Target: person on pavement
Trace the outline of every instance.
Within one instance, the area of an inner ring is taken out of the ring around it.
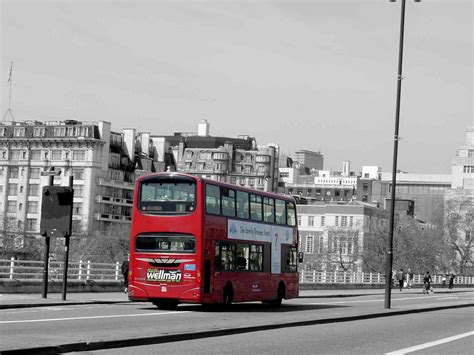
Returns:
[[[405,278],[405,274],[403,270],[403,268],[401,268],[399,272],[398,270],[396,277],[399,284],[400,293],[403,289]]]
[[[430,271],[426,271],[426,272],[423,278],[424,287],[423,288],[423,294],[427,293],[428,294],[430,293],[431,289],[431,280],[432,282],[431,276],[429,272]]]
[[[122,265],[121,266],[121,270],[124,280],[124,292],[126,293],[128,290],[128,282],[129,264],[129,256],[127,256],[127,259],[123,261]]]

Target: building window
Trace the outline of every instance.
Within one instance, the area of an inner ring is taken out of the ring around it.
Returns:
[[[20,160],[21,158],[21,150],[16,149],[12,149],[10,153],[10,159],[13,160]]]
[[[82,185],[75,185],[73,186],[74,192],[74,197],[83,197],[84,190],[84,186]]]
[[[321,216],[320,224],[322,228],[323,227],[325,226],[325,216]]]
[[[39,196],[39,184],[30,184],[29,187],[28,195],[31,196]]]
[[[29,231],[36,231],[37,229],[37,219],[35,218],[27,218],[26,223],[26,230]]]
[[[53,135],[57,137],[64,137],[66,134],[66,128],[64,127],[55,127],[54,130]]]
[[[27,209],[27,213],[34,213],[34,214],[38,213],[38,202],[36,201],[28,201]]]
[[[367,183],[363,183],[363,190],[366,191],[369,189],[369,184]]]
[[[342,216],[341,219],[341,226],[346,227],[347,225],[347,216]]]
[[[299,214],[297,217],[297,222],[298,226],[301,226],[301,217]]]
[[[314,252],[314,236],[310,235],[309,234],[306,238],[306,251],[304,251],[308,254],[313,254]]]
[[[24,137],[25,135],[25,127],[16,127],[18,128],[14,128],[14,132],[13,133],[14,137]]]
[[[40,161],[41,159],[41,150],[31,150],[30,153],[31,160],[36,161]]]
[[[362,195],[362,202],[367,202],[368,200],[368,196],[366,195]]]
[[[7,212],[11,213],[15,213],[16,211],[17,201],[15,201],[9,200],[11,201],[7,201]]]
[[[31,168],[30,171],[30,178],[33,179],[39,179],[40,177],[40,172],[41,172],[40,168]]]
[[[51,160],[54,161],[58,161],[62,160],[62,150],[52,150],[51,153]]]
[[[83,210],[82,203],[73,203],[73,212],[71,213],[78,215],[82,214]]]
[[[353,220],[354,220],[353,216],[350,216],[349,219],[349,226],[352,227],[353,225]]]
[[[339,216],[335,216],[335,226],[339,226]]]
[[[12,178],[18,178],[19,171],[18,167],[11,167],[10,169],[10,173],[9,177]]]
[[[463,173],[474,173],[474,165],[466,165],[464,166],[463,167]]]
[[[73,169],[72,174],[73,172],[73,179],[76,180],[84,180],[84,169]]]
[[[11,196],[16,196],[18,193],[18,184],[16,183],[12,183],[8,184],[8,195]]]
[[[314,216],[308,216],[308,226],[314,226]]]
[[[43,127],[37,127],[33,129],[33,137],[44,137],[45,135],[45,128]]]
[[[318,252],[319,254],[323,254],[324,252],[324,238],[325,237],[321,236],[319,238],[318,248]]]
[[[83,150],[75,150],[74,152],[73,150],[72,160],[79,161],[84,161],[85,159],[85,151]]]

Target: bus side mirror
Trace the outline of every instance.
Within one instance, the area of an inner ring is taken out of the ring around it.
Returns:
[[[304,258],[304,254],[303,252],[299,252],[298,255],[298,262],[301,263],[302,263]]]

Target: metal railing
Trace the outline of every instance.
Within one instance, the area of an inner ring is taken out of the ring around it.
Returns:
[[[85,281],[92,280],[96,281],[100,280],[107,281],[122,281],[123,277],[120,270],[120,266],[119,262],[113,263],[93,263],[89,261],[68,262],[68,280],[81,280]],[[22,281],[35,281],[42,280],[44,267],[44,261],[18,260],[12,258],[9,260],[0,260],[0,281],[5,279]],[[62,280],[64,263],[57,261],[50,261],[48,271],[48,280]]]
[[[378,273],[368,273],[316,271],[306,271],[302,270],[300,273],[300,283],[325,284],[385,284],[385,275]],[[85,281],[89,280],[100,281],[115,281],[119,282],[123,281],[119,262],[111,263],[96,263],[80,260],[79,262],[68,262],[68,280],[74,280]],[[18,260],[12,259],[0,259],[0,280],[37,281],[42,280],[44,265],[44,261]],[[62,280],[63,274],[63,262],[55,261],[49,261],[48,276],[49,280]],[[456,276],[454,280],[454,284],[461,285],[474,285],[474,276]],[[433,284],[443,284],[443,275],[433,275],[432,280]],[[414,275],[414,284],[423,284],[423,275]]]
[[[385,284],[385,274],[378,273],[350,272],[344,272],[336,271],[332,272],[326,271],[306,271],[302,270],[300,273],[300,283],[320,283],[325,284],[329,283],[344,284]],[[474,285],[474,276],[456,276],[453,283],[460,285]],[[432,275],[432,284],[443,284],[443,275]],[[423,284],[423,275],[414,275],[413,284],[418,285]],[[448,284],[449,280],[445,278],[445,283]]]

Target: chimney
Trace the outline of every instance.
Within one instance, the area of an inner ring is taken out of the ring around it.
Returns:
[[[199,122],[198,127],[198,136],[204,137],[208,137],[209,135],[209,126],[210,126],[206,119],[203,119]]]
[[[349,177],[350,175],[350,161],[343,161],[342,175],[345,177]]]

